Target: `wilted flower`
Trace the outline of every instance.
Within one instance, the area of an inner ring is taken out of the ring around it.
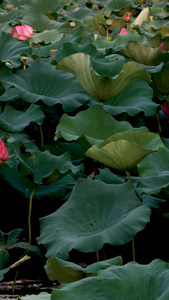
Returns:
[[[120,32],[120,35],[127,34],[129,32],[123,27]]]
[[[7,160],[8,160],[9,156],[7,148],[2,140],[0,140],[0,164]]]
[[[16,27],[11,30],[11,35],[19,40],[23,40],[22,41],[32,37],[33,33],[33,28],[30,26],[26,25],[23,25],[19,26],[14,26]]]
[[[130,23],[131,22],[131,18],[130,17],[131,13],[130,12],[126,12],[124,16],[123,15],[123,19],[126,23]]]

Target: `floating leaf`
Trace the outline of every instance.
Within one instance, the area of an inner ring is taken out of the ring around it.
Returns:
[[[119,133],[117,133],[110,137],[99,145],[95,145],[86,151],[86,155],[103,163],[111,168],[123,171],[128,171],[132,168],[136,166],[139,162],[149,154],[153,152],[158,150],[159,147],[163,147],[162,141],[158,135],[153,133],[147,132],[141,132],[126,131]]]
[[[108,243],[112,245],[119,245],[129,242],[135,235],[139,231],[141,231],[149,220],[151,212],[147,204],[143,206],[136,194],[131,182],[129,182],[122,184],[106,184],[100,181],[96,181],[83,179],[79,179],[73,190],[72,194],[66,203],[58,210],[54,213],[41,219],[40,220],[41,233],[37,240],[39,244],[43,244],[47,251],[46,256],[49,258],[55,256],[66,260],[69,251],[73,249],[83,252],[94,252],[100,250],[103,246],[103,244]]]

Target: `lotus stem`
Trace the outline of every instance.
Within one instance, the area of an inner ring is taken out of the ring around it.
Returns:
[[[126,176],[127,174],[128,181],[130,181],[130,172],[126,171]]]
[[[98,263],[99,261],[99,254],[97,250],[96,252],[96,259]]]
[[[106,34],[107,40],[109,37],[109,29],[107,27]]]
[[[33,196],[35,192],[35,188],[34,188],[30,196],[29,203],[29,207],[28,220],[28,224],[29,238],[29,244],[31,244],[31,218],[32,206],[32,202]]]
[[[157,110],[157,119],[159,132],[161,133],[161,126],[160,121],[159,112]]]
[[[132,240],[132,251],[133,257],[133,261],[136,261],[135,252],[135,248],[134,237]]]
[[[15,276],[12,288],[12,295],[14,295],[16,282],[18,274],[18,270],[17,269]]]
[[[44,142],[43,131],[42,130],[42,126],[40,124],[39,126],[41,139],[41,146],[43,146]]]

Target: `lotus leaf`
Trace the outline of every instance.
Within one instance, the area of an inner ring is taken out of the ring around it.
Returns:
[[[46,271],[49,279],[53,281],[57,280],[60,284],[65,283],[67,283],[79,280],[85,277],[93,276],[97,275],[97,272],[106,268],[112,265],[122,265],[122,258],[118,257],[103,261],[92,264],[84,268],[74,263],[65,261],[60,259],[53,256],[52,258],[47,260],[47,267]]]
[[[104,105],[104,109],[110,114],[114,116],[124,112],[131,116],[134,116],[143,111],[145,115],[146,116],[150,116],[156,113],[157,109],[159,105],[152,101],[154,92],[152,88],[144,81],[135,79],[131,82],[123,91],[112,99],[105,102]],[[137,94],[137,98],[136,100],[136,96]]]
[[[97,145],[101,142],[109,137],[114,133],[123,131],[127,129],[135,131],[136,130],[141,130],[137,128],[131,128],[130,123],[126,122],[119,122],[109,115],[105,111],[101,105],[94,105],[90,107],[85,111],[81,111],[74,117],[70,117],[65,114],[61,117],[60,122],[56,129],[56,134],[55,138],[56,140],[62,137],[68,141],[76,140],[80,144],[87,150],[92,145]],[[141,129],[147,131],[144,127]],[[99,121],[102,120],[102,123]]]
[[[36,102],[41,99],[47,106],[52,106],[58,103],[62,104],[65,111],[72,111],[89,100],[90,96],[85,92],[72,75],[63,71],[57,70],[51,64],[39,59],[38,59],[26,70],[19,71],[14,74],[10,72],[5,73],[0,76],[0,80],[4,83],[15,87],[18,93],[22,99],[28,102]]]
[[[29,125],[31,121],[32,122],[35,122],[40,125],[43,123],[44,119],[44,115],[40,107],[41,106],[39,106],[32,104],[31,105],[25,112],[16,110],[11,106],[6,106],[2,114],[0,114],[0,126],[6,131],[16,132],[20,132],[25,129],[25,127]]]
[[[50,215],[40,219],[41,234],[37,239],[39,244],[43,244],[47,251],[46,256],[50,259],[53,255],[62,259],[67,259],[69,253],[73,248],[85,253],[99,251],[103,246],[103,244],[108,243],[112,245],[119,245],[129,242],[134,237],[136,233],[144,228],[149,220],[151,212],[148,205],[143,205],[137,196],[131,182],[129,182],[122,184],[106,184],[98,180],[79,179],[66,203],[62,205],[60,209]]]
[[[161,260],[156,259],[147,265],[141,265],[135,262],[131,262],[123,266],[114,266],[110,267],[106,270],[98,272],[100,276],[96,277],[91,277],[72,283],[63,285],[60,289],[54,289],[52,293],[52,300],[59,299],[76,300],[80,299],[84,300],[89,299],[109,300],[110,299],[123,300],[121,299],[132,300],[137,300],[141,299],[150,300],[148,299],[157,300],[168,300],[169,294],[168,279],[169,281],[169,272],[168,263]]]
[[[44,177],[49,183],[53,183],[55,182],[64,176],[71,172],[75,173],[75,174],[79,172],[81,168],[81,166],[75,166],[72,164],[70,155],[67,151],[63,155],[57,156],[53,155],[48,151],[42,152],[36,149],[34,153],[31,157],[28,153],[22,155],[21,151],[17,153],[16,154],[16,155],[20,162],[20,173],[24,176],[28,175],[29,172],[32,172],[34,176],[34,183],[40,183]]]
[[[67,71],[73,74],[77,79],[81,85],[91,96],[100,101],[104,101],[108,100],[112,98],[122,91],[132,80],[136,78],[138,79],[142,79],[150,83],[150,74],[146,71],[140,66],[134,62],[128,62],[123,65],[123,70],[119,74],[114,77],[109,77],[105,72],[105,75],[99,76],[94,69],[91,68],[90,57],[88,54],[81,53],[77,53],[66,57],[58,63],[57,68]]]
[[[87,156],[97,160],[102,163],[114,169],[124,171],[128,171],[134,167],[143,159],[149,154],[153,152],[158,150],[159,147],[163,147],[162,141],[158,135],[153,133],[147,132],[141,132],[123,131],[125,132],[117,133],[107,139],[97,146],[95,145],[88,149],[86,153]]]
[[[31,55],[32,51],[27,41],[24,41],[21,43],[16,39],[9,34],[2,33],[0,36],[0,44],[2,44],[4,46],[0,48],[0,60],[3,62],[8,62],[12,65],[10,65],[11,68],[15,68],[21,65],[22,63],[21,59],[21,55],[27,56]]]

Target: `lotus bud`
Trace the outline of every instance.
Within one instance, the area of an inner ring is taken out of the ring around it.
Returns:
[[[169,116],[169,108],[167,104],[167,102],[165,99],[162,103],[162,107],[163,105],[162,109],[165,115]]]
[[[151,17],[150,15],[150,20],[151,24],[152,24],[154,20],[152,15]]]
[[[131,13],[130,12],[126,12],[124,16],[123,15],[123,19],[126,23],[130,23],[131,22],[131,18],[130,17]]]
[[[166,43],[162,42],[159,47],[160,52],[161,51],[165,50],[165,44]]]
[[[120,35],[127,34],[129,32],[123,27],[120,32]]]
[[[8,160],[9,156],[7,148],[2,140],[0,140],[0,164],[1,164],[7,160]]]

